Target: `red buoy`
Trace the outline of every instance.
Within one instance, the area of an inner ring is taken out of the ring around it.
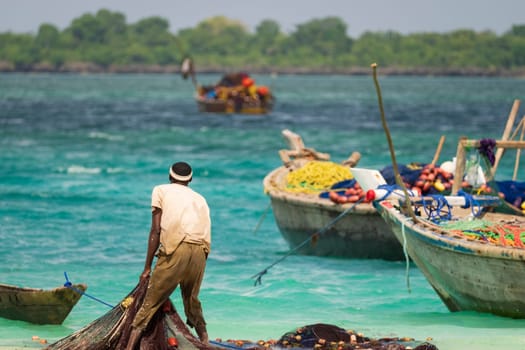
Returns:
[[[178,346],[178,342],[176,338],[174,337],[169,337],[167,340],[169,346],[176,347]]]
[[[371,201],[375,200],[376,194],[375,196],[375,191],[372,189],[371,189],[367,191],[366,196],[366,198],[365,196],[367,202],[371,202]]]
[[[242,85],[247,88],[253,85],[254,84],[254,80],[253,79],[249,77],[246,77],[242,79]]]

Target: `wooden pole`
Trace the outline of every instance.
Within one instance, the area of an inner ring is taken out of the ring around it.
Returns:
[[[514,141],[512,140],[508,141],[500,140],[496,140],[496,142],[495,147],[499,149],[499,148],[512,149],[521,149],[525,148],[525,142],[521,141]],[[473,148],[477,148],[481,145],[480,140],[465,140],[464,143],[464,147]]]
[[[504,130],[501,140],[504,141],[508,140],[511,133],[520,104],[520,99],[515,99]],[[502,148],[496,151],[494,164],[491,169],[491,178],[494,178],[501,158],[505,150],[506,149]]]
[[[453,185],[451,191],[451,195],[457,195],[462,183],[465,169],[466,153],[465,147],[465,143],[468,141],[466,137],[461,137],[458,143],[457,151],[456,156],[456,164]]]
[[[514,140],[516,137],[518,133],[524,125],[523,125],[525,122],[525,116],[524,116],[517,125],[514,131],[510,137],[510,140]]]
[[[515,181],[516,181],[519,166],[521,151],[521,149],[517,149],[516,154],[515,164],[513,176],[512,180]],[[525,115],[521,120],[519,124],[519,126],[521,129],[520,141],[523,141],[524,137],[525,127]]]
[[[445,140],[445,136],[443,135],[442,135],[438,144],[438,146],[435,153],[434,157],[431,163],[431,165],[435,165],[437,162],[439,158],[443,145]]]
[[[420,221],[415,215],[411,204],[410,197],[404,183],[401,178],[398,167],[392,140],[387,123],[384,110],[381,91],[377,77],[377,64],[373,63],[371,66],[373,70],[373,77],[376,89],[381,117],[382,123],[387,139],[391,156],[393,168],[395,176],[396,184],[403,190],[407,204],[406,205],[407,210],[414,223],[418,223]]]

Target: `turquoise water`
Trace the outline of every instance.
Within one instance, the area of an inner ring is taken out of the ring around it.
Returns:
[[[270,269],[256,288],[251,277],[287,253],[289,247],[280,235],[270,211],[256,232],[255,228],[270,204],[262,189],[263,176],[281,164],[277,151],[286,146],[280,130],[288,128],[302,135],[306,145],[331,154],[334,161],[341,161],[354,151],[362,153],[361,166],[380,168],[390,163],[390,154],[381,121],[372,77],[318,76],[255,76],[257,83],[269,85],[277,97],[276,110],[267,116],[211,115],[199,113],[192,99],[192,83],[171,75],[41,75],[1,74],[0,87],[0,282],[38,288],[51,288],[64,284],[64,270],[72,281],[88,283],[88,294],[115,305],[135,286],[143,267],[150,221],[150,194],[153,186],[167,181],[169,164],[182,159],[194,165],[193,187],[208,198],[213,220],[213,244],[201,295],[211,338],[270,339],[303,325],[320,322],[330,323],[374,337],[409,336],[421,340],[429,339],[441,349],[525,349],[524,321],[471,312],[450,313],[414,265],[407,270],[404,262],[395,262],[292,256]],[[463,135],[473,138],[500,138],[514,99],[524,97],[525,80],[493,78],[380,77],[386,114],[398,162],[431,162],[441,135],[447,136],[440,160],[449,160],[455,155],[458,138]],[[109,307],[84,296],[61,326],[35,325],[0,318],[0,347],[39,346],[30,340],[33,334],[52,342],[71,333],[106,313]],[[503,179],[513,174],[514,154],[509,154],[500,165],[498,176]],[[219,75],[198,76],[202,83],[215,82]],[[171,297],[181,311],[178,291]],[[525,166],[521,165],[521,181]]]

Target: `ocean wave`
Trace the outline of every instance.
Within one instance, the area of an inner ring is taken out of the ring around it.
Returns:
[[[108,133],[100,132],[91,132],[87,135],[91,138],[103,139],[111,141],[120,141],[124,139],[124,137],[120,135],[113,135]]]
[[[69,174],[100,174],[102,171],[102,169],[98,167],[92,168],[90,168],[78,165],[72,165],[67,168],[66,171]]]

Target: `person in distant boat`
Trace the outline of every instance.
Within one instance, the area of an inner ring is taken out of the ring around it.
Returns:
[[[208,204],[203,196],[189,188],[188,184],[192,181],[192,169],[190,165],[184,162],[177,162],[170,167],[169,174],[169,184],[163,184],[154,187],[152,193],[152,219],[144,270],[139,278],[143,280],[150,276],[152,260],[158,249],[158,258],[152,273],[144,300],[132,323],[133,327],[127,347],[128,350],[133,350],[144,330],[155,313],[168,299],[179,284],[188,326],[194,328],[200,340],[208,344],[208,335],[199,297],[199,293],[204,274],[206,262],[211,246],[211,222]]]

